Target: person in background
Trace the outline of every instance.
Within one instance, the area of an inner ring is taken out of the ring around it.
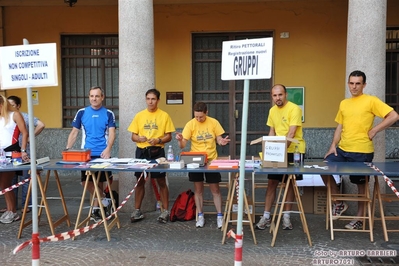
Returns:
[[[364,72],[357,70],[350,73],[348,80],[348,86],[352,97],[341,101],[335,120],[338,124],[333,137],[331,145],[325,156],[325,161],[332,162],[372,162],[374,153],[373,139],[377,133],[385,129],[395,123],[399,117],[396,111],[385,103],[375,96],[364,94],[363,91],[366,86],[366,76]],[[339,216],[347,210],[348,206],[345,202],[335,201],[332,207],[332,219],[339,219]],[[366,188],[365,183],[367,177],[350,176],[350,181],[358,186],[358,194],[364,194]],[[337,185],[334,178],[328,175],[322,175],[323,182],[327,185],[329,178],[331,183],[331,194],[339,194]],[[359,230],[363,228],[363,224],[360,218],[353,220],[345,226],[346,229],[353,230]],[[357,216],[364,217],[364,202],[359,201]],[[380,123],[373,126],[375,115],[383,119]]]
[[[128,128],[128,131],[132,132],[131,140],[136,143],[137,147],[135,154],[135,158],[154,160],[158,158],[165,157],[164,145],[172,140],[172,134],[175,130],[174,124],[168,113],[157,107],[160,100],[160,92],[155,88],[147,91],[145,96],[147,108],[137,113]],[[160,190],[160,197],[163,210],[157,220],[161,223],[166,223],[169,218],[169,189],[167,185],[165,172],[152,172],[150,176],[156,180]],[[131,223],[136,222],[145,218],[140,209],[145,193],[145,182],[144,177],[140,178],[142,172],[136,172],[135,175],[138,181],[135,191],[135,209],[131,215]]]
[[[194,106],[194,118],[189,121],[185,126],[182,133],[176,132],[176,138],[181,149],[185,148],[188,141],[191,141],[191,151],[196,152],[206,152],[208,157],[208,161],[212,161],[218,157],[216,146],[217,144],[222,146],[227,145],[231,140],[227,137],[223,138],[222,136],[225,132],[219,122],[214,118],[207,116],[208,114],[207,105],[203,102],[197,102]],[[205,223],[203,212],[203,202],[204,180],[204,175],[206,181],[209,185],[212,194],[215,207],[217,211],[217,228],[220,229],[223,225],[222,200],[219,185],[221,181],[221,173],[195,173],[189,172],[189,181],[194,182],[194,193],[196,208],[198,212],[198,219],[195,227],[200,228],[204,227]]]
[[[297,145],[300,153],[305,154],[306,144],[303,139],[302,124],[302,111],[299,106],[287,100],[287,94],[286,87],[281,84],[275,84],[271,90],[271,96],[275,105],[269,110],[269,114],[267,124],[270,127],[269,136],[285,136],[299,141],[299,144],[293,143],[288,141],[287,144],[288,161],[293,162],[293,154]],[[265,204],[264,213],[260,220],[256,225],[257,229],[263,230],[267,227],[271,226],[270,212],[276,196],[276,190],[278,185],[283,179],[283,175],[270,174],[268,177],[268,186],[265,198]],[[292,204],[288,203],[284,205],[283,226],[283,230],[292,230],[293,228],[290,218],[290,212],[292,209]],[[292,186],[290,186],[288,192],[286,202],[293,202],[294,198],[294,192]],[[295,178],[298,180],[302,179],[301,174]]]
[[[39,135],[45,127],[45,124],[36,117],[33,118],[34,126],[34,135],[35,137]],[[22,102],[20,97],[16,96],[9,96],[7,98],[10,105],[14,108],[19,111],[21,107]],[[30,178],[29,171],[26,170],[22,171],[22,175],[18,175],[18,171],[14,178],[13,183],[15,184],[26,179]],[[27,194],[29,185],[29,181],[21,186],[21,196],[22,206],[24,206],[26,199]],[[29,117],[28,113],[20,112],[25,122],[26,128],[29,135]],[[28,140],[27,147],[27,152],[29,158],[30,156],[30,151],[29,138]],[[19,143],[23,142],[22,141],[22,134],[19,134]],[[14,189],[16,194],[16,198],[18,195],[18,189]],[[28,203],[30,207],[31,204],[31,196]],[[31,208],[29,207],[26,212],[30,212]]]
[[[9,105],[7,99],[2,95],[0,95],[0,147],[4,149],[12,145],[18,144],[18,136],[22,133],[22,140],[20,144],[21,152],[23,161],[28,160],[28,156],[26,150],[27,146],[28,132],[27,132],[24,120],[21,114]],[[7,210],[0,216],[0,222],[7,224],[20,219],[19,215],[16,211],[16,200],[15,193],[10,193],[8,192],[4,194],[7,206]],[[3,189],[9,188],[12,184],[13,177],[15,176],[15,171],[10,172],[0,172],[0,188]],[[6,152],[7,157],[11,158],[11,152]]]
[[[106,159],[111,157],[111,152],[116,136],[116,129],[115,116],[113,112],[102,105],[105,96],[102,88],[98,86],[90,87],[89,94],[90,106],[78,110],[72,122],[73,127],[67,141],[67,145],[65,150],[69,150],[74,144],[80,129],[83,128],[81,149],[91,149],[91,159],[101,158]],[[94,207],[92,211],[91,218],[94,222],[98,222],[102,220],[102,217],[98,208],[97,198],[94,202]],[[98,186],[100,191],[104,192],[103,184],[106,180],[106,175],[103,170],[100,175]],[[87,188],[92,195],[94,194],[95,186],[91,177],[90,178]],[[86,183],[85,171],[82,171],[81,176],[82,186],[84,187]],[[112,179],[112,173],[108,172],[109,179]]]

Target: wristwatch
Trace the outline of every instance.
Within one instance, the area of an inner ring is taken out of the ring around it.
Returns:
[[[26,150],[25,149],[21,149],[21,153],[22,152],[26,153]]]
[[[159,137],[158,144],[161,144],[162,143],[162,139],[160,138]]]

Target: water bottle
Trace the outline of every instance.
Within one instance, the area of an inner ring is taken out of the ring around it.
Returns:
[[[173,149],[171,145],[170,144],[167,152],[167,160],[171,162],[174,161],[174,156]]]
[[[295,167],[299,167],[300,163],[300,154],[298,146],[295,146],[295,149],[293,157],[294,157],[294,165]]]
[[[6,154],[3,148],[0,148],[0,166],[4,166],[8,163],[7,162]]]
[[[161,208],[160,202],[158,200],[156,203],[156,211],[159,212],[160,212]]]

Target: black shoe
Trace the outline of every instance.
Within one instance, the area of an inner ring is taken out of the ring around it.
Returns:
[[[102,218],[99,212],[99,210],[94,210],[91,215],[90,220],[94,221],[96,223],[100,222],[101,220],[102,222]]]

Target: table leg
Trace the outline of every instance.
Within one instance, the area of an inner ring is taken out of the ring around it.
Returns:
[[[92,203],[94,199],[93,197],[95,196],[91,195],[90,199],[90,203],[91,203],[88,217],[87,217],[82,221],[80,223],[80,217],[82,213],[84,203],[88,185],[90,174],[91,176],[91,172],[90,171],[86,171],[86,180],[85,185],[83,189],[80,206],[78,211],[77,218],[75,225],[75,230],[82,226],[83,224],[88,223],[90,219],[90,215],[92,208]],[[74,239],[73,237],[72,240]]]
[[[300,194],[296,183],[296,179],[294,178],[291,179],[294,191],[296,202],[297,200],[298,208],[300,216],[304,231],[307,235],[309,246],[312,246],[312,242],[311,239],[310,234],[307,223],[304,210],[300,196]]]
[[[277,222],[274,226],[273,222],[271,226],[275,228],[272,228],[273,237],[272,238],[271,246],[274,247],[275,242],[277,235],[281,218],[283,211],[289,188],[291,181],[292,175],[289,175],[287,180],[283,197],[282,201],[280,205],[280,208],[277,220]],[[278,206],[276,202],[276,207]]]
[[[332,210],[332,204],[331,187],[331,177],[328,178],[327,193],[327,203],[328,218],[326,222],[326,223],[329,222],[330,224],[330,234],[331,240],[334,240],[334,231],[333,227]],[[327,228],[328,230],[328,225]]]
[[[41,203],[38,214],[38,219],[40,219],[41,213],[41,209],[43,205],[46,211],[46,213],[51,232],[54,236],[55,233],[54,228],[54,224],[52,221],[51,215],[48,203],[46,197],[46,193],[47,185],[49,177],[49,172],[48,170],[46,177],[45,184],[43,185],[40,175],[41,174],[36,174],[37,180],[37,181],[42,198]],[[22,219],[20,223],[20,228],[18,234],[18,238],[20,238],[22,233],[22,231],[24,228],[32,223],[32,220],[25,222],[27,206],[29,201],[29,199],[31,192],[32,182],[30,182],[30,183],[24,208],[24,212],[22,216]]]
[[[381,218],[382,227],[385,241],[389,241],[388,235],[387,232],[388,232],[387,229],[385,216],[384,209],[382,201],[380,189],[378,180],[378,176],[375,176],[374,178],[375,182],[374,187],[372,208],[373,210],[372,216],[373,220],[373,225],[374,227],[375,208],[375,201],[378,201]]]
[[[236,187],[238,177],[236,176],[233,182],[231,182],[230,192],[229,193],[230,197],[228,203],[227,215],[225,221],[224,219],[223,231],[222,244],[226,243],[225,242],[226,235],[229,222],[230,222],[230,218],[232,209],[232,204],[234,197],[235,193],[235,185]]]

